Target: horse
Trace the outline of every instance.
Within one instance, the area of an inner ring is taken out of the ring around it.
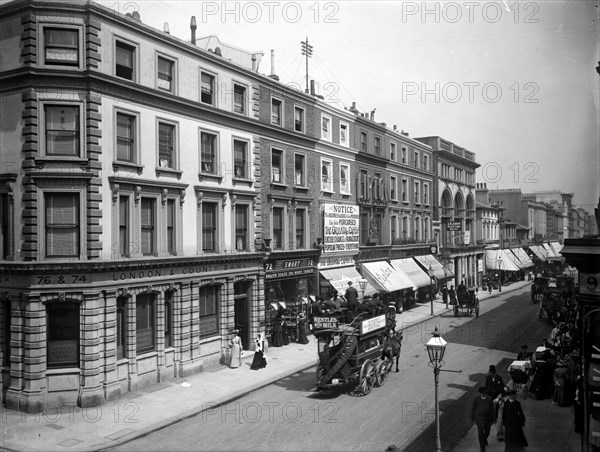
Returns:
[[[393,363],[394,357],[396,360],[396,372],[399,372],[399,358],[401,350],[401,344],[403,337],[402,332],[398,332],[394,331],[387,335],[385,341],[383,345],[382,354],[382,359],[387,359],[389,362],[389,369],[393,368]]]

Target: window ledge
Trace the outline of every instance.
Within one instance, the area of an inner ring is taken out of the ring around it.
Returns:
[[[197,174],[200,182],[207,180],[211,180],[221,182],[223,178],[223,176],[217,174],[211,173],[201,172]]]
[[[155,167],[156,175],[158,178],[162,175],[176,175],[178,180],[180,180],[183,172],[182,170],[178,170],[173,168],[159,167]]]
[[[343,196],[350,196],[353,194],[350,192],[340,192],[340,195]]]
[[[252,179],[248,179],[243,177],[233,177],[232,179],[233,183],[242,184],[246,184],[250,186],[252,186],[254,182]]]
[[[286,189],[287,187],[288,189],[288,185],[283,183],[277,182],[271,182],[271,186],[273,187]]]
[[[306,186],[300,186],[297,185],[293,188],[297,191],[309,192],[310,188]]]
[[[324,189],[320,190],[325,194],[333,194],[336,193],[332,190]]]
[[[89,167],[89,160],[86,158],[77,157],[61,156],[42,156],[35,158],[35,164],[38,169],[43,169],[46,164],[51,164],[53,167],[58,164],[79,164],[82,169]]]
[[[81,369],[77,367],[66,367],[62,368],[56,367],[48,367],[46,370],[46,375],[53,375],[72,374],[76,374],[80,375]]]
[[[131,170],[135,171],[139,175],[141,175],[145,166],[141,165],[131,162],[117,161],[113,161],[112,166],[113,164],[113,171],[116,172],[123,170]]]

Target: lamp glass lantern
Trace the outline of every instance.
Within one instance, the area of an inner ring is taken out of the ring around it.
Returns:
[[[362,291],[365,291],[367,286],[368,282],[366,279],[363,279],[359,280],[359,285]]]
[[[441,367],[447,343],[439,334],[436,327],[432,337],[426,344],[427,349],[431,365],[437,368]]]

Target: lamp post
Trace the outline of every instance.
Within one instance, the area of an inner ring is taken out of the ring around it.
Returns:
[[[434,313],[434,307],[433,303],[434,299],[433,282],[433,278],[434,272],[432,267],[431,264],[428,270],[428,274],[430,279],[430,293],[431,301],[430,299],[431,310],[431,314],[433,317]]]
[[[440,335],[436,326],[433,336],[426,344],[427,351],[429,356],[429,366],[433,368],[434,373],[435,391],[434,390],[435,398],[435,412],[436,434],[436,452],[442,452],[440,437],[439,412],[439,402],[438,395],[439,377],[440,369],[443,364],[443,359],[447,343]]]
[[[502,258],[500,255],[498,258],[499,282],[499,292],[502,292],[502,274],[501,272]]]
[[[366,279],[363,279],[359,280],[359,285],[362,291],[362,296],[364,302],[365,293],[368,283]]]

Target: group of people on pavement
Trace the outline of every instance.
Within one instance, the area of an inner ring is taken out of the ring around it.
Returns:
[[[477,426],[480,451],[485,452],[492,425],[496,423],[497,427],[496,437],[498,441],[505,441],[505,452],[518,452],[529,446],[523,431],[525,423],[525,417],[520,402],[515,399],[516,391],[505,386],[503,379],[497,373],[494,365],[490,365],[485,385],[478,388],[478,395],[474,398],[471,411],[471,419]]]

